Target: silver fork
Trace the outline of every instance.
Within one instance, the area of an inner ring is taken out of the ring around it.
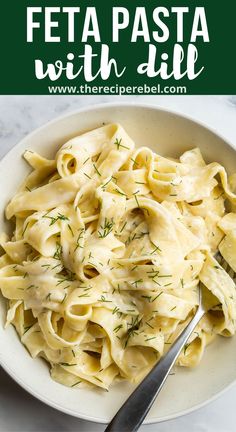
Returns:
[[[104,432],[134,432],[138,430],[162,388],[171,369],[184,346],[197,325],[203,316],[211,307],[217,303],[214,296],[211,297],[209,290],[200,284],[199,289],[199,306],[193,318],[178,337],[164,357],[162,357],[158,363],[154,367],[129,397],[108,425]],[[216,259],[222,265],[223,257],[219,254],[217,254]],[[225,270],[230,274],[231,268],[229,271],[226,266],[224,266]]]

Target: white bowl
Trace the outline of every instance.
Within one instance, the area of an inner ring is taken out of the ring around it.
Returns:
[[[31,149],[49,157],[54,155],[59,146],[72,137],[85,131],[109,122],[120,122],[138,146],[149,146],[158,153],[169,156],[177,156],[188,149],[198,145],[207,161],[218,161],[226,167],[229,173],[236,171],[236,152],[228,143],[207,128],[185,117],[149,106],[128,104],[107,104],[84,109],[55,120],[38,129],[26,137],[8,153],[0,163],[0,225],[0,231],[8,229],[3,213],[4,208],[9,199],[15,192],[19,184],[29,171],[28,167],[21,157],[25,149]],[[133,386],[128,383],[120,383],[112,387],[108,393],[95,390],[70,388],[65,387],[53,381],[50,377],[48,365],[42,359],[32,359],[20,341],[13,327],[3,328],[6,311],[5,303],[2,297],[0,303],[0,363],[12,378],[25,389],[40,400],[57,409],[71,415],[92,421],[103,423],[108,422],[133,390]],[[213,399],[233,383],[236,379],[236,338],[219,338],[207,348],[200,365],[193,369],[177,368],[176,374],[170,376],[147,417],[144,423],[153,423],[177,417],[198,408]]]

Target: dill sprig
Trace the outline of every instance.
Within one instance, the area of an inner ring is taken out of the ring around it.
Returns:
[[[32,288],[36,286],[32,284],[30,286],[26,288],[27,290]]]
[[[118,139],[117,137],[114,143],[114,145],[118,146],[117,147],[117,150],[121,149],[119,148],[121,147],[129,150],[129,149],[128,147],[123,145],[122,143],[121,145],[122,139],[123,138]]]
[[[65,268],[63,269],[66,271],[66,275],[62,274],[57,274],[57,279],[59,280],[57,284],[55,285],[57,286],[61,284],[66,281],[68,282],[73,281],[77,278],[76,277],[75,273],[74,273],[69,270]]]
[[[136,194],[140,191],[136,191],[138,192],[134,193],[134,197],[138,207],[140,207],[140,205]]]
[[[90,297],[90,294],[86,293],[79,295],[78,298],[89,297]]]
[[[153,302],[159,297],[163,294],[163,291],[162,291],[152,299],[151,300],[150,302]]]
[[[113,332],[117,333],[122,327],[123,329],[123,324],[121,324],[117,326],[113,329]]]
[[[85,229],[83,228],[81,228],[78,236],[76,242],[76,246],[74,250],[74,252],[79,248],[83,248],[83,247],[80,243],[80,242],[83,238],[83,236]]]
[[[63,298],[61,302],[60,301],[61,305],[65,300],[67,296],[67,293],[65,293]]]
[[[183,353],[184,351],[184,355],[186,355],[186,352],[188,348],[191,343],[186,343],[184,346]]]
[[[23,237],[27,228],[29,224],[29,220],[26,224],[22,233],[22,237]]]
[[[151,297],[152,296],[143,295],[141,297],[146,299],[149,300],[150,303]]]
[[[132,317],[131,319],[131,323],[129,323],[127,324],[129,328],[127,332],[127,337],[125,341],[124,348],[126,348],[129,340],[132,335],[138,334],[137,331],[139,329],[142,319],[141,320],[138,314],[136,317]]]
[[[72,364],[64,362],[60,362],[59,365],[64,366],[76,366],[77,364],[76,363]]]
[[[143,298],[147,299],[149,302],[150,303],[154,302],[157,298],[163,294],[163,291],[162,291],[154,297],[152,299],[152,296],[144,295],[140,296]]]
[[[67,225],[69,230],[70,230],[72,236],[74,237],[74,233],[70,224]]]
[[[46,270],[50,270],[48,269],[52,266],[49,264],[45,264],[41,265],[42,268],[46,268]]]
[[[154,328],[149,322],[145,322],[145,324],[149,326],[150,328],[154,329]]]
[[[115,187],[114,191],[123,196],[127,197],[128,196],[124,193],[120,191],[116,188]]]
[[[87,173],[83,172],[83,173],[88,179],[92,179],[91,178]]]
[[[156,338],[156,336],[152,336],[154,337],[150,337],[146,339],[145,338],[145,342],[147,342]]]
[[[34,324],[34,323],[26,327],[24,327],[24,331],[23,335],[31,329],[29,328],[32,328]]]
[[[152,242],[152,243],[154,246],[155,247],[153,251],[150,252],[151,255],[155,254],[157,252],[161,252],[161,251],[160,247],[156,245]]]
[[[56,250],[53,256],[53,258],[60,260],[61,260],[62,254],[62,247],[57,241],[56,246]]]
[[[134,285],[136,289],[137,287],[138,289],[138,284],[143,282],[143,279],[138,279],[140,280],[136,280],[133,282],[131,282],[131,285]]]
[[[134,240],[140,239],[146,235],[149,235],[149,232],[145,232],[141,231],[140,233],[135,233],[132,235],[130,234],[126,240],[125,243],[126,247],[127,246]]]
[[[132,158],[129,159],[132,161],[134,165],[138,166],[140,165],[136,162],[137,161]]]
[[[93,162],[93,166],[97,174],[101,177],[101,174],[95,164]]]
[[[132,267],[130,271],[134,271],[138,266],[139,265],[135,265],[133,268]]]
[[[159,273],[159,270],[154,270],[153,267],[151,271],[147,271],[146,273],[148,274],[148,278],[152,279],[156,279],[154,278],[158,277]]]
[[[114,221],[112,217],[109,221],[109,219],[105,218],[104,225],[101,225],[101,229],[102,230],[98,231],[98,235],[100,238],[104,238],[108,236],[112,231],[114,225]]]
[[[103,296],[102,294],[100,299],[98,299],[98,301],[103,302],[112,303],[112,301],[111,300],[107,300],[104,295]]]
[[[214,200],[218,200],[223,194],[224,196],[224,192],[223,192],[219,194],[220,195],[215,198],[214,199]]]
[[[82,382],[83,381],[79,381],[75,382],[72,386],[71,384],[71,387],[74,387]]]
[[[95,376],[94,377],[95,379],[102,383],[104,382],[99,378]]]
[[[120,232],[121,234],[127,224],[127,221],[125,222],[124,223],[121,229],[120,228]]]
[[[64,220],[62,221],[69,220],[66,216],[60,213],[58,213],[57,216],[53,217],[54,216],[48,216],[47,214],[43,215],[43,218],[46,218],[51,220],[49,227],[50,226],[51,226],[55,224],[58,220]]]
[[[84,166],[90,158],[89,156],[83,163]]]
[[[120,314],[121,313],[119,307],[116,306],[113,310],[112,312],[113,316],[115,313]]]
[[[101,187],[103,190],[104,191],[107,185],[113,180],[113,176],[111,176],[111,177],[106,183],[101,186]]]

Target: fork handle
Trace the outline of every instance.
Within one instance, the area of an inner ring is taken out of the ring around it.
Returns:
[[[166,354],[154,367],[134,391],[113,418],[107,427],[104,432],[133,432],[137,431],[150,409],[161,389],[173,365],[192,332],[204,314],[203,310],[199,308],[193,318],[179,336]]]

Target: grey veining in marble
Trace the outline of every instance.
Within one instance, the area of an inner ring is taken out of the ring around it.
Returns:
[[[230,141],[236,142],[236,96],[141,96],[134,97],[125,96],[121,97],[99,96],[0,96],[0,158],[5,154],[24,136],[35,128],[56,117],[85,106],[100,103],[120,101],[155,104],[161,107],[183,113],[199,121],[203,122]],[[80,420],[59,412],[45,405],[32,397],[22,389],[0,368],[0,432],[104,432],[104,426]],[[212,403],[195,412],[180,418],[156,425],[143,426],[139,432],[234,432],[236,428],[236,385]]]

